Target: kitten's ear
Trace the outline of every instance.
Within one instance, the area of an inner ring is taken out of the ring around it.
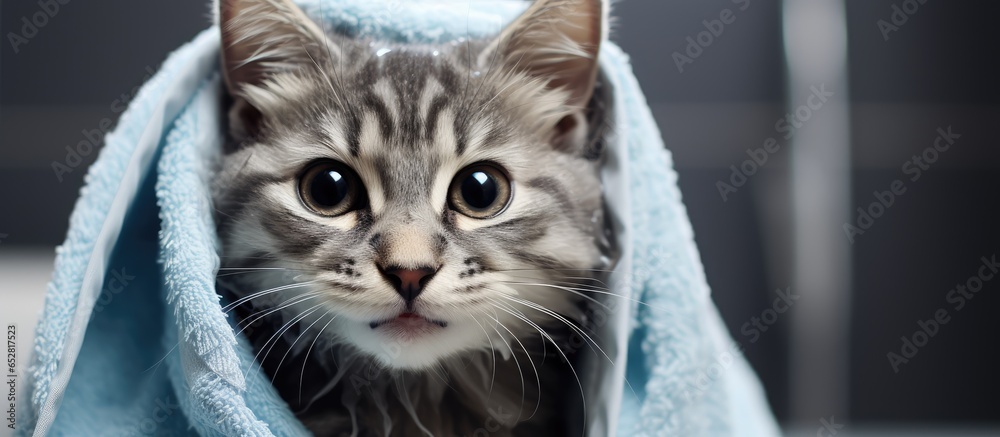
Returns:
[[[488,65],[493,62],[492,57],[497,56],[509,68],[521,70],[548,81],[549,87],[564,89],[570,93],[569,106],[584,107],[591,97],[598,69],[597,60],[598,51],[606,29],[607,8],[604,0],[536,0],[522,15],[504,29],[496,40],[480,56],[479,65]]]
[[[339,53],[339,48],[327,38],[321,28],[290,0],[218,0],[218,24],[221,31],[223,76],[229,92],[236,100],[230,119],[234,131],[243,134],[255,134],[261,121],[261,99],[254,99],[251,94],[260,94],[252,91],[273,74],[296,69],[322,62],[328,62],[334,53]]]

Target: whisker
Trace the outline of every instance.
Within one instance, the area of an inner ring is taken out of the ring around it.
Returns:
[[[310,354],[317,341],[322,335],[326,328],[336,319],[337,315],[336,315],[328,321],[314,338],[306,352],[303,362],[302,369],[300,373],[299,387],[298,400],[298,404],[301,405],[302,389],[302,384],[303,384],[305,368]]]
[[[272,385],[283,363],[289,354],[294,348],[294,347],[304,334],[316,324],[324,318],[331,314],[332,310],[327,310],[324,314],[315,320],[311,323],[303,330],[299,334],[282,357],[277,366],[272,377]]]
[[[165,355],[150,367],[143,371],[143,373],[149,372],[150,370],[154,370],[159,367],[158,366],[162,364],[162,363],[167,357],[171,353],[180,345],[180,342],[177,342],[171,349],[167,351]]]
[[[294,297],[288,300],[284,304],[274,308],[265,309],[252,314],[239,323],[246,323],[236,334],[237,335],[241,334],[252,325],[263,318],[269,315],[281,310],[305,301],[313,299],[320,296],[320,292],[315,292],[313,293]],[[265,313],[263,314],[248,322],[249,318],[261,313]]]
[[[308,273],[319,273],[320,271],[313,270],[286,268],[282,268],[264,269],[266,268],[250,269],[244,268],[238,270],[234,269],[225,273],[220,273],[216,275],[216,278],[225,278],[240,275],[254,273],[270,273],[271,271],[288,272],[296,273],[295,279]]]
[[[218,270],[221,271],[252,271],[275,270],[291,270],[302,271],[306,270],[315,271],[320,271],[317,269],[291,268],[289,267],[223,267]]]
[[[584,435],[586,428],[587,406],[585,393],[579,376],[568,357],[564,354],[555,341],[547,332],[534,322],[518,311],[514,308],[508,305],[509,309],[504,307],[504,303],[488,298],[487,299],[498,305],[496,307],[519,319],[538,331],[543,338],[549,341],[566,362],[574,376],[578,386],[583,404],[583,423]]]
[[[219,255],[219,259],[237,259],[260,260],[272,260],[279,261],[283,259],[276,256],[260,256],[238,255],[223,255]]]
[[[543,306],[533,302],[522,299],[516,298],[510,296],[500,295],[500,297],[519,304],[526,306],[556,319],[563,323],[572,330],[584,337],[593,351],[595,346],[598,351],[614,366],[614,361],[599,345],[593,338],[580,328],[561,315]]]
[[[556,277],[559,279],[570,281],[574,283],[583,283],[594,282],[601,285],[605,289],[610,290],[611,286],[601,280],[597,277],[583,276],[576,276],[560,275]],[[537,280],[539,278],[528,276],[525,279]],[[510,275],[508,276],[518,277],[520,278],[522,276]]]
[[[489,392],[491,397],[495,381],[496,371],[496,352],[492,341],[488,333],[483,326],[472,314],[468,314],[469,318],[476,322],[481,328],[486,336],[487,340],[489,341],[493,360],[492,373]]]
[[[528,301],[523,301],[526,303],[530,303],[538,307],[536,310],[542,311],[538,308],[543,308],[550,316],[560,318],[562,322],[586,338],[592,350],[594,350],[595,345],[614,368],[616,366],[615,362],[610,357],[600,346],[600,345],[584,332],[560,315],[535,303]],[[626,377],[624,381],[626,385],[635,397],[638,399],[638,395]],[[565,287],[555,287],[555,288],[569,291],[573,291],[577,294],[581,294],[580,293]],[[548,284],[529,284],[532,285],[538,285],[545,286]],[[626,297],[611,293],[607,293],[621,297]],[[652,307],[642,302],[635,301],[639,303]],[[512,298],[510,299],[522,300],[523,299]],[[508,298],[507,296],[501,295],[501,297]],[[611,309],[605,306],[610,311]]]
[[[584,292],[588,292],[617,297],[628,300],[634,303],[645,306],[649,308],[654,309],[665,310],[661,307],[655,307],[647,303],[637,299],[627,296],[615,293],[609,291],[605,291],[596,289],[581,289],[577,291]],[[513,281],[500,281],[507,284],[536,285],[545,286],[545,284],[528,283],[521,283]]]
[[[507,269],[496,269],[491,271],[502,273],[510,272],[533,271],[541,272],[562,271],[592,272],[605,273],[610,273],[614,271],[609,269],[585,268],[572,268],[568,267],[564,268],[547,268],[529,268]]]
[[[270,337],[256,354],[247,371],[244,377],[246,379],[252,371],[255,363],[257,364],[259,369],[262,369],[263,362],[280,339],[283,334],[292,326],[299,321],[318,309],[322,304],[322,302],[304,311],[297,316],[289,320],[276,332]],[[260,354],[268,344],[271,344],[267,351],[262,359],[260,359]]]
[[[286,290],[314,284],[318,283],[318,281],[308,281],[292,284],[288,284],[276,287],[266,290],[249,294],[240,298],[222,308],[224,312],[229,312],[234,308],[250,300],[260,297],[264,295]]]
[[[501,281],[501,283],[508,284],[536,286],[559,289],[571,292],[583,298],[587,299],[611,312],[610,307],[590,296],[585,295],[580,291],[567,287],[544,283],[513,282],[511,281]]]
[[[497,328],[496,330],[496,325],[503,327],[512,337],[520,343],[509,329],[500,322],[494,307],[494,317],[490,318],[496,323],[493,328],[497,332],[498,336],[507,346],[511,353],[511,355],[514,359],[519,374],[521,386],[521,405],[519,409],[519,413],[515,423],[519,423],[523,414],[526,392],[526,387],[524,379],[524,375],[516,353],[510,343],[504,340],[503,336]],[[532,367],[535,373],[538,386],[539,394],[541,389],[540,378],[532,361]],[[535,408],[528,420],[532,417],[539,407],[540,399],[535,402]],[[529,360],[531,361],[530,356],[522,344],[521,346]],[[490,317],[489,314],[484,312],[487,317]]]

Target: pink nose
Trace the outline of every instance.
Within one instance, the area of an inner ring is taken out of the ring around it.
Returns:
[[[392,284],[399,295],[410,305],[417,297],[436,272],[436,268],[426,267],[411,269],[407,269],[395,267],[385,268],[380,270],[384,277]]]

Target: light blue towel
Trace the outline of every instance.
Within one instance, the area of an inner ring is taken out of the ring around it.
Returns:
[[[211,164],[222,147],[218,29],[212,27],[172,54],[129,106],[91,169],[72,216],[66,242],[58,249],[54,276],[48,291],[18,416],[19,435],[159,435],[295,436],[308,434],[260,372],[245,374],[254,358],[244,337],[235,335],[213,286],[219,262],[208,182]],[[612,309],[595,318],[602,345],[615,364],[601,357],[583,358],[582,375],[587,393],[588,436],[770,436],[779,434],[755,376],[734,347],[712,303],[670,159],[624,53],[608,42],[601,52],[601,65],[614,99],[604,183],[623,255],[610,279],[611,290],[626,297],[605,299]],[[333,26],[396,41],[437,42],[492,34],[526,6],[520,1],[472,2],[418,2],[354,0],[303,1],[306,11]]]

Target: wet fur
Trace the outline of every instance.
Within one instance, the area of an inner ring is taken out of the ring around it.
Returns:
[[[596,48],[551,35],[568,14],[576,14],[589,0],[539,2],[497,38],[436,46],[394,45],[324,32],[290,4],[280,0],[223,1],[221,12],[227,84],[232,98],[230,140],[214,188],[223,252],[219,283],[258,353],[258,359],[282,396],[317,435],[402,436],[472,435],[482,428],[491,436],[564,434],[567,419],[580,417],[570,406],[580,403],[575,375],[558,348],[576,327],[584,324],[582,296],[562,288],[594,278],[593,270],[607,267],[601,192],[593,116],[586,109],[596,70],[574,75],[553,66],[592,68]],[[335,218],[316,216],[299,202],[295,182],[305,167],[316,159],[337,159],[353,168],[365,184],[367,207]],[[368,324],[408,310],[375,266],[388,261],[402,266],[441,265],[411,310],[449,324],[431,339],[388,340]],[[445,197],[450,180],[466,165],[483,161],[499,163],[514,182],[514,198],[506,212],[488,220],[472,219],[449,209]]]

